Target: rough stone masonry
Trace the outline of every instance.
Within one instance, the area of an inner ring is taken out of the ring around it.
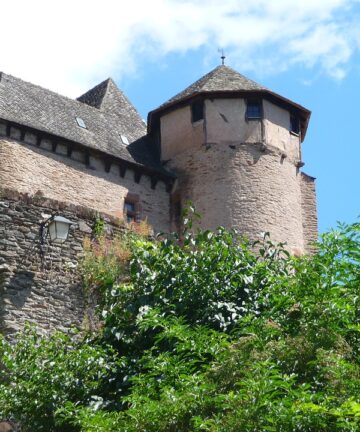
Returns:
[[[81,328],[88,306],[76,269],[81,254],[84,236],[89,235],[95,212],[101,212],[109,216],[109,226],[116,229],[111,217],[135,221],[146,219],[157,233],[181,229],[181,211],[190,200],[202,217],[200,227],[213,230],[219,225],[236,230],[253,241],[259,237],[261,232],[270,231],[272,240],[284,243],[291,254],[312,253],[317,230],[315,179],[303,172],[302,148],[311,114],[309,110],[247,78],[225,65],[220,65],[150,113],[146,124],[135,108],[110,78],[74,100],[0,72],[0,186],[2,190],[0,202],[0,331],[10,335],[22,328],[27,320],[36,323],[42,331],[67,330],[73,325]],[[56,211],[73,221],[68,241],[60,247],[48,244],[44,256],[39,253],[39,227],[41,222]]]
[[[79,258],[82,254],[84,236],[91,236],[91,228],[96,213],[83,207],[73,206],[39,197],[30,197],[14,191],[5,190],[0,199],[0,333],[10,335],[24,328],[26,322],[35,323],[41,333],[47,333],[56,330],[69,331],[71,327],[83,328],[88,305],[77,269]],[[45,244],[45,252],[43,258],[39,246],[39,232],[40,222],[57,212],[72,221],[68,240],[60,245]],[[108,218],[107,227],[115,231],[120,229]]]

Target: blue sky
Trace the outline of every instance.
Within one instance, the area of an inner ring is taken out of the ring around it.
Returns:
[[[220,63],[219,47],[223,48],[227,55],[226,64],[275,91],[303,105],[312,111],[310,126],[303,147],[304,171],[317,178],[319,229],[323,231],[336,225],[336,221],[354,222],[360,213],[360,175],[358,166],[360,159],[359,106],[360,90],[360,0],[251,0],[151,0],[124,1],[66,0],[13,0],[2,5],[2,16],[13,18],[1,21],[0,36],[3,42],[0,60],[0,70],[67,95],[74,97],[111,75],[145,118],[149,110],[153,109]]]

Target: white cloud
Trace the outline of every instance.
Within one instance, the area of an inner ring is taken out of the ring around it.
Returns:
[[[289,46],[289,50],[294,56],[294,61],[300,61],[309,67],[313,67],[318,62],[329,74],[335,78],[340,79],[344,78],[346,66],[352,54],[351,45],[346,34],[342,34],[341,30],[335,25],[330,24],[328,25],[321,25],[307,35],[302,38],[297,38],[292,41]]]
[[[1,42],[0,69],[63,93],[75,96],[92,84],[108,76],[134,73],[150,58],[160,59],[169,53],[182,52],[203,47],[213,51],[220,45],[231,55],[232,64],[243,71],[253,69],[270,72],[282,71],[297,64],[322,71],[340,80],[345,75],[350,58],[360,45],[359,29],[355,24],[359,19],[359,0],[253,0],[249,2],[242,0],[139,0],[135,1],[101,0],[75,0],[13,0],[2,4],[0,34]]]

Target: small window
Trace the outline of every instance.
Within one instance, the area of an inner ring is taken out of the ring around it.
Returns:
[[[261,119],[262,117],[262,106],[261,101],[247,101],[246,118],[249,119]]]
[[[76,119],[78,126],[82,128],[87,129],[86,125],[83,119],[79,117],[76,117]]]
[[[124,216],[127,222],[127,223],[138,222],[139,218],[140,208],[139,199],[138,195],[128,194],[124,201]]]
[[[203,101],[196,101],[191,105],[191,109],[192,123],[202,120],[204,117],[204,105]]]
[[[136,216],[135,203],[125,201],[124,208],[126,216],[126,218],[128,223],[137,221],[136,220]]]
[[[290,118],[290,131],[298,135],[300,132],[300,125],[299,118],[293,115],[291,115]]]
[[[128,139],[125,135],[121,135],[121,140],[123,144],[128,145],[129,143]]]

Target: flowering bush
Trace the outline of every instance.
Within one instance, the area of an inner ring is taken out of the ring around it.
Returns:
[[[234,232],[220,228],[216,232],[187,230],[181,238],[172,237],[153,242],[135,235],[110,241],[101,238],[87,247],[82,268],[86,283],[95,285],[102,291],[99,316],[103,323],[101,331],[75,343],[58,335],[51,341],[26,342],[11,346],[4,342],[2,346],[3,378],[0,384],[0,413],[4,416],[21,419],[23,430],[73,431],[176,432],[198,431],[219,432],[255,431],[300,432],[360,431],[360,224],[356,223],[323,235],[314,256],[290,257],[282,245],[274,245],[267,234],[254,249]]]

